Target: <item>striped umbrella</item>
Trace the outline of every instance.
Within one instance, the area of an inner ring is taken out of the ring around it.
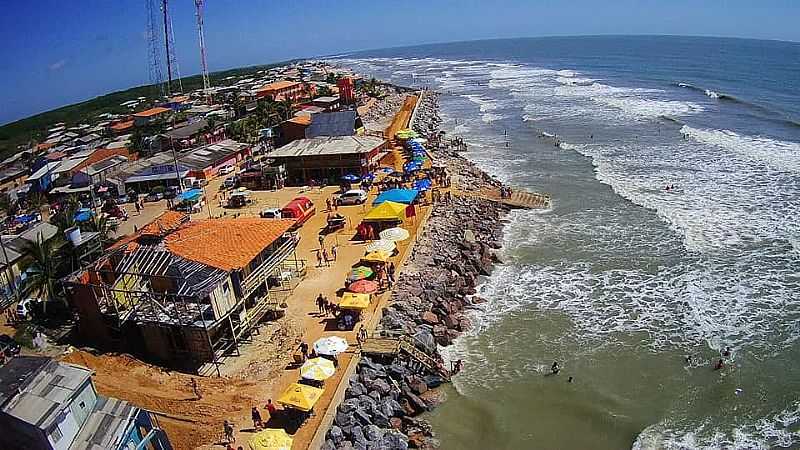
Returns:
[[[334,375],[336,369],[332,361],[321,357],[310,359],[304,363],[300,370],[301,378],[318,381],[322,381],[329,378]]]
[[[387,240],[383,239],[379,239],[370,243],[366,246],[366,252],[369,253],[379,251],[383,251],[389,253],[395,250],[396,244],[392,241]]]
[[[373,275],[374,271],[370,268],[365,266],[359,266],[352,269],[351,273],[348,278],[351,281],[356,281],[364,279],[369,277]]]
[[[409,232],[402,228],[396,227],[392,227],[394,228],[389,228],[380,232],[380,236],[381,240],[386,240],[395,242],[402,241],[409,238],[410,236]]]

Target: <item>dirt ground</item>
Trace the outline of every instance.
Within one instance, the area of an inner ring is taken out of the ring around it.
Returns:
[[[290,384],[299,379],[299,369],[289,363],[300,339],[310,344],[322,336],[340,335],[353,345],[356,341],[355,331],[343,332],[336,330],[332,318],[319,316],[314,300],[320,293],[335,301],[350,270],[364,254],[364,243],[353,239],[356,227],[370,207],[363,205],[340,207],[337,211],[349,220],[346,228],[325,237],[325,248],[337,247],[337,260],[317,268],[318,236],[326,222],[325,201],[338,190],[334,187],[320,189],[288,188],[278,191],[252,191],[253,205],[235,210],[221,208],[225,196],[219,188],[223,180],[222,176],[211,181],[205,188],[210,207],[192,216],[193,220],[226,215],[256,216],[264,208],[282,205],[298,195],[308,196],[317,207],[317,214],[300,228],[298,257],[307,261],[308,273],[287,300],[288,308],[284,319],[264,324],[250,342],[241,347],[241,355],[226,358],[221,377],[202,377],[166,370],[141,362],[128,355],[94,355],[76,350],[65,356],[64,360],[93,368],[98,391],[102,394],[121,398],[156,412],[161,425],[167,432],[175,449],[220,448],[223,420],[232,420],[236,426],[236,441],[233,445],[246,447],[253,431],[250,413],[251,406],[258,406],[264,419],[269,418],[264,406],[268,398],[275,398]],[[337,371],[336,375],[325,382],[325,393],[315,407],[315,414],[294,433],[294,449],[307,448],[341,380],[343,371]],[[146,204],[144,211],[137,215],[132,205],[128,205],[130,217],[119,230],[120,235],[133,232],[134,224],[138,229],[165,210],[164,201]],[[407,220],[404,226],[411,232],[412,238],[398,244],[399,255],[393,258],[397,267],[413,243],[420,220]],[[368,321],[386,301],[389,295],[388,291],[374,301],[363,320]],[[399,168],[403,163],[398,149],[394,149],[381,163]],[[338,365],[345,368],[353,355],[352,350],[340,356]],[[370,205],[377,193],[373,190],[366,204]],[[200,395],[193,390],[194,379]],[[279,426],[274,420],[266,426]],[[424,210],[418,213],[418,218],[424,216]]]

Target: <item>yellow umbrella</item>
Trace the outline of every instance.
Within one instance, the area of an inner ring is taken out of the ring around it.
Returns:
[[[370,295],[366,294],[350,292],[344,292],[342,299],[339,303],[339,307],[343,309],[360,310],[366,309],[370,303]]]
[[[249,442],[249,448],[252,450],[290,450],[293,442],[292,437],[286,433],[286,431],[282,429],[265,429],[253,435],[253,437]]]
[[[391,254],[385,251],[380,250],[369,253],[363,257],[362,256],[362,261],[369,262],[387,262],[391,256]]]
[[[301,377],[305,379],[320,381],[327,379],[334,375],[336,369],[332,361],[321,357],[317,357],[309,360],[304,363],[300,370]]]
[[[293,383],[281,394],[277,400],[277,402],[285,406],[303,411],[310,411],[322,395],[324,390],[310,386],[294,383]]]

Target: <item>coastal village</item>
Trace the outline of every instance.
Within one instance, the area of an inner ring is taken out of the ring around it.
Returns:
[[[430,425],[419,416],[443,401],[437,388],[461,369],[461,361],[445,361],[438,351],[470,327],[469,311],[483,307],[475,288],[498,261],[503,217],[511,208],[548,208],[550,197],[506,187],[460,156],[465,142],[441,130],[437,92],[392,86],[322,61],[305,61],[226,78],[219,86],[124,101],[118,110],[78,122],[53,123],[39,139],[0,163],[3,211],[0,343],[3,364],[0,368],[0,447],[38,449],[397,449],[437,447]]]

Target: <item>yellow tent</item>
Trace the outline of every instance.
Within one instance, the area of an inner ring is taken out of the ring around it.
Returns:
[[[406,205],[399,203],[389,201],[385,201],[368,212],[363,221],[403,221],[406,217],[405,213]]]
[[[285,406],[303,411],[310,411],[322,395],[324,390],[310,386],[294,383],[293,383],[278,397],[277,402]]]
[[[293,442],[293,438],[282,429],[265,429],[255,434],[249,442],[249,446],[250,450],[290,450]]]
[[[366,294],[349,292],[344,292],[342,299],[339,303],[339,307],[343,309],[360,310],[366,309],[370,303],[370,295]]]
[[[361,260],[365,262],[387,262],[391,256],[391,254],[387,252],[378,250],[380,251],[371,252],[364,256]]]

